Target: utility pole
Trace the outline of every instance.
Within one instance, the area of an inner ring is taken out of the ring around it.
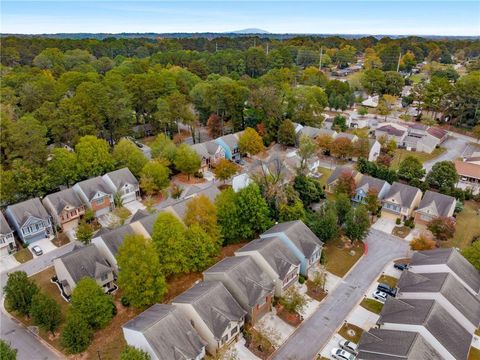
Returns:
[[[218,50],[218,44],[216,41],[215,46],[215,52],[219,51]]]
[[[397,65],[397,69],[396,71],[398,74],[401,60],[401,52],[400,50],[399,57]]]
[[[320,52],[319,67],[319,71],[321,71],[322,65],[322,60],[323,50],[323,46],[321,46]]]
[[[254,46],[252,47],[256,47],[256,39],[254,37]]]
[[[267,43],[266,48],[266,54],[268,57],[269,51],[269,43]]]

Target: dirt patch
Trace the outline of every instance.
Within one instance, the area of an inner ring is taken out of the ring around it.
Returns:
[[[266,336],[258,331],[251,327],[246,327],[244,332],[244,336],[246,340],[246,347],[256,356],[263,360],[269,359],[268,358],[275,350],[273,346]]]
[[[306,282],[307,288],[307,295],[312,298],[318,301],[322,301],[328,294],[328,292],[323,290],[324,289],[319,289],[316,287],[314,285],[312,281],[308,281]]]
[[[168,291],[166,296],[163,302],[167,303],[177,296],[181,293],[193,286],[194,283],[202,279],[202,272],[194,272],[196,273],[181,274],[175,275],[168,279],[167,283],[168,287]]]
[[[51,241],[56,247],[60,247],[69,243],[71,241],[65,233],[58,233],[58,235]]]
[[[19,262],[22,263],[24,263],[34,258],[32,254],[28,248],[23,248],[22,246],[18,246],[19,250],[14,254],[15,259]]]
[[[303,321],[303,317],[297,313],[294,313],[286,310],[281,304],[277,304],[275,307],[277,311],[277,316],[287,323],[288,324],[294,327],[298,327],[301,322]]]
[[[411,230],[411,228],[406,226],[397,226],[393,228],[392,234],[401,238],[406,238],[410,232]]]
[[[236,251],[248,243],[246,242],[240,242],[242,243],[238,243],[232,244],[222,247],[220,254],[217,260],[218,261],[226,257],[233,256],[234,256],[235,251]]]
[[[172,182],[175,182],[183,184],[197,184],[206,182],[207,181],[203,178],[197,178],[192,175],[191,175],[189,179],[188,176],[184,174],[177,174],[172,178]]]

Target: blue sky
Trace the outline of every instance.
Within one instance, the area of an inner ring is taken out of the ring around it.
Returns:
[[[472,1],[350,1],[205,1],[17,1],[2,1],[0,32],[5,33],[41,33],[106,32],[110,33],[129,32],[224,32],[247,28],[260,28],[275,33],[409,34],[430,35],[480,35],[480,1]]]

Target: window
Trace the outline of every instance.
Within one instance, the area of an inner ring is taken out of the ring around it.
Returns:
[[[231,330],[230,335],[232,338],[238,331],[238,326],[236,326]]]
[[[224,336],[223,336],[222,340],[222,344],[225,344],[223,343],[227,342],[228,338],[228,334]]]
[[[104,202],[104,198],[100,198],[100,199],[95,200],[96,204],[98,205],[102,205]]]

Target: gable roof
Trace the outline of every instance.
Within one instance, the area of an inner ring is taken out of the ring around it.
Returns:
[[[172,300],[173,304],[183,303],[186,304],[191,304],[215,337],[216,340],[220,340],[225,331],[229,326],[231,321],[240,321],[245,317],[246,313],[237,302],[220,281],[208,281],[198,283]]]
[[[193,327],[175,306],[163,304],[156,304],[123,325],[123,328],[133,330],[142,333],[157,357],[161,360],[180,360],[195,359],[203,350],[205,344],[195,331]]]
[[[363,175],[359,181],[356,188],[356,191],[363,190],[366,194],[369,190],[370,189],[374,189],[378,191],[376,192],[380,192],[387,182],[383,180],[372,177],[367,175]]]
[[[138,209],[135,213],[130,220],[130,223],[132,223],[144,218],[150,215],[150,214],[147,210],[143,209]]]
[[[448,132],[440,128],[436,127],[431,127],[427,129],[427,133],[433,136],[438,139],[443,139],[448,133]]]
[[[0,210],[0,234],[5,235],[12,233],[12,229],[11,229],[2,212]]]
[[[115,185],[116,189],[118,189],[122,187],[126,184],[134,185],[138,185],[138,181],[135,177],[127,167],[125,167],[105,174],[113,183]]]
[[[348,140],[352,141],[352,142],[357,140],[359,138],[356,135],[348,133],[342,132],[341,132],[336,135],[336,139],[343,138],[350,139]]]
[[[480,179],[480,165],[475,164],[457,160],[454,163],[457,171],[460,176],[464,176],[473,178]]]
[[[160,213],[155,213],[144,217],[137,221],[145,228],[145,229],[148,233],[151,237],[153,233],[153,226],[159,214]]]
[[[240,256],[236,257],[229,257],[225,258],[205,271],[204,274],[215,273],[224,273],[239,289],[247,300],[250,307],[254,306],[263,298],[272,292],[274,285],[272,281],[249,256]]]
[[[415,252],[412,257],[411,264],[413,266],[430,265],[445,264],[461,279],[477,293],[480,291],[480,272],[470,263],[454,248],[443,248],[441,249],[419,251]]]
[[[315,138],[320,135],[321,131],[322,133],[321,129],[309,126],[302,126],[304,127],[300,130],[300,134],[311,138]]]
[[[385,125],[377,127],[376,131],[379,131],[387,133],[389,135],[396,136],[400,136],[404,135],[406,131],[404,130],[399,129],[391,125]]]
[[[127,224],[112,230],[106,233],[102,234],[101,233],[101,237],[108,248],[115,257],[119,248],[123,243],[124,239],[126,235],[131,235],[135,234],[135,233],[131,226]]]
[[[75,283],[79,282],[82,278],[87,277],[95,279],[99,278],[104,274],[112,272],[111,268],[102,256],[97,248],[93,243],[84,247],[75,246],[73,250],[70,252],[57,258],[61,260],[67,270]]]
[[[210,156],[215,154],[220,146],[220,145],[216,143],[213,141],[209,141],[207,142],[194,144],[190,146],[198,155],[205,158],[209,158]]]
[[[301,263],[279,237],[274,236],[272,237],[256,239],[248,243],[237,251],[238,252],[258,251],[277,274],[280,280],[284,280],[288,273],[292,265],[297,266]]]
[[[326,184],[330,185],[331,184],[339,178],[341,174],[345,172],[354,177],[359,173],[351,167],[343,166],[337,166],[330,176],[329,177],[326,182]]]
[[[456,202],[456,198],[428,190],[425,194],[420,203],[417,211],[422,212],[426,212],[432,215],[437,216],[448,216],[451,208]]]
[[[386,302],[380,314],[377,324],[392,323],[424,326],[456,359],[466,359],[468,354],[473,335],[468,332],[463,326],[438,303],[434,300],[414,299],[399,299],[388,297]]]
[[[18,223],[20,227],[23,226],[30,216],[35,217],[39,219],[46,219],[50,217],[41,202],[39,198],[33,198],[13,205],[9,205],[7,208],[15,218]]]
[[[410,208],[412,205],[415,198],[419,192],[422,192],[418,188],[408,185],[397,182],[394,182],[391,187],[384,199],[389,202],[393,202],[404,207]]]
[[[363,333],[358,345],[358,349],[359,353],[358,358],[368,360],[391,360],[436,360],[441,358],[437,351],[418,333],[416,332],[372,328],[367,332]]]
[[[92,178],[79,182],[76,184],[83,192],[89,201],[93,198],[98,191],[100,191],[106,194],[113,194],[106,182],[99,176]]]
[[[64,209],[68,206],[70,206],[74,208],[78,208],[84,206],[80,198],[76,192],[71,188],[69,188],[64,190],[47,195],[44,199],[44,201],[47,200],[52,205],[54,210],[57,215],[60,215]]]
[[[232,150],[238,147],[238,139],[242,132],[237,132],[239,133],[236,133],[225,135],[219,138],[220,139]]]

